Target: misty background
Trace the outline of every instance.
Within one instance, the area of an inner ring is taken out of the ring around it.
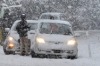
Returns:
[[[72,25],[74,30],[89,30],[100,29],[100,25],[99,27],[100,23],[100,0],[0,0],[0,3],[4,3],[8,5],[8,6],[17,5],[21,4],[22,5],[21,8],[16,8],[12,10],[11,9],[12,18],[14,19],[12,19],[14,23],[14,20],[20,19],[20,14],[22,13],[26,13],[27,17],[27,19],[38,19],[41,14],[47,12],[58,12],[65,13],[66,15],[66,20],[70,22]]]

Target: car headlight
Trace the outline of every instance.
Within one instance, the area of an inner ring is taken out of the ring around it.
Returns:
[[[36,40],[36,42],[40,44],[44,44],[45,42],[45,40],[43,38],[39,37],[37,37]]]
[[[68,41],[67,44],[67,45],[71,45],[72,46],[76,44],[76,40],[74,39],[72,39]]]
[[[13,37],[10,37],[9,35],[8,39],[9,41],[13,41]]]
[[[8,44],[9,49],[10,48],[14,48],[14,44],[13,43],[9,43],[11,44]]]

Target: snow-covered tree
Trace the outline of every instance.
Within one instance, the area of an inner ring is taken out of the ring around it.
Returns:
[[[26,13],[27,15],[27,19],[36,19],[42,14],[40,13],[49,12],[61,12],[66,14],[66,18],[73,26],[73,28],[77,30],[78,28],[78,30],[81,29],[85,29],[83,30],[88,29],[100,29],[99,24],[100,26],[100,21],[99,23],[100,19],[99,20],[100,16],[100,1],[98,0],[6,0],[6,3],[10,5],[16,4],[16,2],[20,4],[22,4],[22,9],[21,7],[22,11],[20,13],[20,11],[15,14],[20,15],[22,13]],[[12,3],[14,4],[9,4]]]

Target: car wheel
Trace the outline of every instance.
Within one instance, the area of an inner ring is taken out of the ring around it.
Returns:
[[[70,56],[68,56],[64,58],[69,59],[70,59]]]
[[[7,56],[8,55],[11,53],[5,49],[4,48],[4,52]]]
[[[77,59],[77,55],[73,55],[75,56],[70,56],[70,59]]]
[[[12,54],[15,55],[15,51],[12,51]]]
[[[70,59],[77,59],[77,57],[75,56],[71,56]]]
[[[31,51],[31,56],[32,58],[36,57],[36,53],[32,50]]]
[[[3,44],[3,50],[6,55],[9,55],[10,54],[9,51],[6,50],[6,45]]]
[[[68,56],[64,58],[68,59],[77,59],[77,55],[73,55],[75,56]]]
[[[41,54],[37,54],[37,57],[42,58],[46,57],[45,56]]]
[[[76,55],[71,56],[70,59],[77,59],[78,57],[78,48],[77,51]]]
[[[71,59],[77,59],[78,57],[78,48],[77,51],[76,55],[72,56]]]

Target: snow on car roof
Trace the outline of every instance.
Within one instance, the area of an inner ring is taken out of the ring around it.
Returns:
[[[18,23],[19,22],[22,20],[16,20],[12,26],[11,29],[12,31]],[[38,23],[38,21],[36,20],[25,20],[29,23]]]
[[[47,14],[54,15],[58,15],[63,14],[63,13],[51,12],[45,12],[47,13],[42,13],[42,15]]]
[[[60,23],[67,24],[71,26],[71,25],[68,21],[56,20],[46,20],[42,19],[44,20],[37,20],[40,22],[51,23]]]
[[[37,20],[25,20],[29,23],[38,23]],[[12,26],[13,27],[19,22],[22,20],[16,20]]]
[[[30,23],[34,22],[35,23],[36,22],[37,24],[37,20],[25,20]],[[22,20],[17,20],[15,21],[16,23],[21,21]]]

